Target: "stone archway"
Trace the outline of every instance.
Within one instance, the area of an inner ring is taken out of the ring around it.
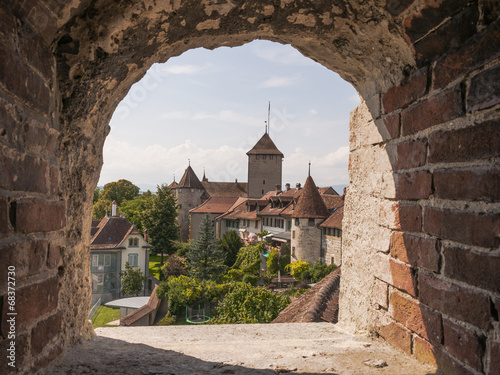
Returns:
[[[92,195],[102,164],[102,148],[112,112],[134,82],[140,79],[154,62],[164,61],[194,47],[237,46],[258,38],[288,43],[353,84],[366,102],[366,109],[353,114],[350,163],[351,185],[346,204],[350,211],[345,220],[351,228],[345,236],[340,320],[356,329],[372,330],[394,345],[424,361],[434,362],[450,373],[461,371],[491,372],[499,356],[498,321],[500,307],[499,262],[498,169],[499,141],[498,136],[499,70],[499,9],[494,1],[332,1],[208,1],[146,0],[131,2],[44,0],[34,3],[19,0],[0,11],[0,43],[7,56],[1,63],[0,88],[2,131],[2,182],[0,194],[0,254],[6,263],[17,266],[18,348],[20,368],[43,367],[82,336],[90,336],[86,315],[89,300],[88,241]],[[3,301],[4,314],[9,306],[6,285]],[[2,333],[5,338],[9,327],[2,321]],[[467,350],[458,338],[467,336]],[[6,338],[0,345],[9,347]]]

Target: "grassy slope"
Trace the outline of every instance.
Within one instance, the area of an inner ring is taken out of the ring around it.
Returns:
[[[120,318],[120,308],[114,308],[108,307],[101,305],[98,309],[94,315],[91,320],[94,328],[108,326],[107,323],[116,320]]]

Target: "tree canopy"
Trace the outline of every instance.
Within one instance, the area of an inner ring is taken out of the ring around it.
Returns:
[[[191,276],[202,279],[210,279],[220,274],[223,270],[225,257],[223,251],[216,246],[213,230],[213,224],[208,215],[206,214],[201,224],[197,239],[192,242],[187,257],[188,257],[189,271]]]
[[[236,231],[232,230],[223,234],[222,239],[218,240],[217,245],[221,251],[225,254],[225,262],[226,266],[231,267],[234,265],[238,252],[243,245],[243,243],[240,237]]]
[[[120,272],[121,280],[121,290],[124,295],[137,295],[142,291],[145,278],[140,269],[132,267],[127,261],[125,265],[125,271]]]
[[[131,200],[135,197],[139,196],[140,188],[129,181],[124,179],[121,179],[116,182],[112,182],[105,184],[102,190],[99,195],[99,199],[104,199],[112,201],[114,200],[120,206],[123,200]]]
[[[156,253],[164,253],[171,254],[175,252],[176,248],[173,242],[179,239],[179,229],[177,221],[178,212],[176,199],[174,194],[165,183],[157,187],[157,192],[148,199],[144,201],[144,209],[139,216],[142,220],[142,227],[149,230],[150,242],[154,248],[153,251]]]

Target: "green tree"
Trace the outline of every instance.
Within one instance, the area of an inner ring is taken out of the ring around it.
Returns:
[[[92,219],[95,220],[99,220],[103,219],[106,214],[106,212],[109,216],[111,214],[112,206],[112,201],[107,199],[100,198],[98,201],[93,204],[92,213]]]
[[[138,295],[142,291],[144,283],[146,279],[141,272],[140,268],[135,268],[130,266],[130,264],[126,261],[125,267],[125,271],[120,272],[121,280],[122,293],[125,295]]]
[[[318,282],[326,276],[337,268],[338,267],[334,264],[327,265],[319,260],[312,265],[308,271],[308,273],[310,277],[311,282]]]
[[[248,245],[240,249],[238,253],[237,258],[233,266],[233,268],[241,269],[244,273],[248,273],[258,275],[260,270],[261,260],[260,255],[263,251],[262,243],[257,245]]]
[[[216,316],[213,322],[219,324],[252,323],[268,323],[275,319],[284,308],[290,304],[290,297],[274,293],[262,287],[254,287],[248,283],[237,283],[225,296],[221,303],[216,308]]]
[[[292,276],[296,279],[300,281],[304,281],[309,275],[310,264],[306,262],[298,260],[286,266],[286,270],[290,270]]]
[[[190,275],[202,279],[210,279],[219,275],[224,269],[224,253],[216,246],[213,233],[213,224],[208,215],[206,214],[200,226],[197,239],[192,242],[187,256]]]
[[[116,201],[117,205],[121,205],[123,200],[131,200],[135,197],[139,196],[140,188],[129,181],[124,179],[121,179],[116,182],[112,182],[105,184],[103,189],[100,193],[99,199],[104,199],[112,201]]]
[[[231,267],[234,265],[238,252],[243,245],[243,243],[240,237],[236,231],[232,230],[223,234],[221,239],[217,243],[217,245],[222,251],[225,255],[225,262],[226,266]]]
[[[123,200],[119,208],[120,212],[124,214],[129,221],[142,233],[144,232],[143,224],[142,219],[142,214],[146,207],[148,199],[151,199],[151,193],[147,194],[147,192],[135,197],[131,200]]]
[[[174,242],[179,239],[179,230],[177,222],[177,205],[175,196],[165,183],[157,187],[157,192],[144,202],[144,210],[141,215],[143,229],[148,229],[151,244],[156,254],[162,254],[161,264],[163,264],[163,253],[171,254],[175,252]]]
[[[93,200],[93,204],[94,204],[99,200],[100,192],[103,190],[100,187],[96,187],[94,191]]]
[[[164,264],[161,268],[161,273],[162,271],[165,281],[171,276],[177,277],[183,275],[187,275],[186,268],[185,259],[175,254],[170,254],[167,258]]]

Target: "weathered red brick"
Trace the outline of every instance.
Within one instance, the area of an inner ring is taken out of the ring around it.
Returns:
[[[425,165],[426,161],[427,147],[427,140],[423,139],[418,139],[416,140],[412,140],[404,141],[400,143],[396,146],[396,155],[397,159],[393,166],[395,170],[400,170],[414,168],[419,167]]]
[[[486,70],[473,77],[471,81],[467,97],[467,111],[472,112],[488,108],[500,103],[500,65],[494,68]]]
[[[470,250],[451,246],[445,246],[443,250],[444,260],[445,265],[444,270],[444,275],[452,279],[459,280],[478,287],[500,294],[500,255],[492,253],[477,253]]]
[[[428,171],[420,171],[414,172],[398,173],[394,174],[396,189],[396,199],[411,200],[426,199],[432,194],[432,174]]]
[[[52,201],[35,198],[31,199],[24,199],[17,201],[16,208],[16,231],[25,233],[40,232],[48,232],[62,229],[66,224],[66,206],[64,201]]]
[[[9,190],[31,191],[46,194],[48,191],[47,181],[48,165],[47,161],[27,154],[20,154],[14,150],[0,147],[3,151],[0,155],[0,187]]]
[[[0,61],[0,80],[10,92],[26,102],[32,107],[38,109],[43,114],[48,114],[50,97],[51,97],[50,89],[39,75],[31,70],[19,55],[14,47],[4,44],[0,39],[0,49],[4,52]]]
[[[422,228],[422,219],[421,208],[418,204],[413,204],[395,203],[392,208],[395,213],[395,218],[394,229],[402,230],[409,232],[421,232]]]
[[[42,155],[54,155],[56,148],[57,133],[49,131],[49,128],[31,119],[26,127],[25,125],[24,137],[24,141],[25,151],[31,153]]]
[[[392,280],[393,285],[397,288],[403,290],[407,292],[412,296],[416,296],[417,293],[416,282],[417,284],[416,271],[406,264],[397,262],[393,259],[390,259],[390,268]]]
[[[15,266],[16,268],[15,273],[17,282],[22,280],[22,279],[36,274],[45,270],[45,266],[48,246],[48,242],[45,240],[25,240],[27,241],[4,245],[0,245],[0,264],[5,265],[5,267],[0,267],[0,287],[6,285],[8,280],[7,276],[8,270],[7,266]]]
[[[405,296],[398,292],[392,292],[390,298],[391,311],[393,318],[409,329],[432,343],[436,345],[440,345],[442,341],[442,337],[441,314],[433,311],[426,306],[420,303],[416,300]]]
[[[489,367],[488,371],[486,373],[489,375],[498,375],[500,370],[500,342],[496,341],[492,341],[490,345],[489,352],[489,356],[490,360]]]
[[[0,237],[9,233],[10,233],[9,216],[9,205],[7,199],[3,197],[0,197]]]
[[[479,19],[479,10],[477,4],[472,4],[458,14],[452,17],[446,22],[420,40],[414,43],[415,55],[416,53],[417,66],[423,66],[428,64],[435,60],[437,56],[441,56],[446,52],[455,49],[459,47],[470,38],[476,34],[477,30],[477,23]]]
[[[0,100],[0,140],[4,142],[7,145],[13,148],[19,147],[19,133],[21,128],[18,121],[14,117],[16,116],[12,113],[14,106],[10,103],[4,100]],[[6,108],[9,107],[9,109]]]
[[[57,277],[53,277],[36,284],[20,288],[16,288],[16,299],[15,312],[17,313],[16,320],[16,329],[20,331],[29,324],[45,314],[57,309],[58,298],[59,290]],[[4,296],[3,309],[4,313],[3,316],[5,316],[8,307],[7,302],[7,296]],[[2,326],[2,333],[5,334],[6,327]]]
[[[31,351],[34,356],[40,353],[48,343],[50,343],[54,338],[58,336],[60,330],[62,318],[61,312],[57,312],[57,313],[53,315],[42,321],[38,322],[36,326],[32,329],[31,340]]]
[[[385,113],[389,113],[395,110],[404,108],[424,95],[427,89],[427,68],[423,68],[406,77],[401,83],[389,89],[383,96],[382,100]]]
[[[438,348],[435,348],[434,352],[437,365],[442,374],[463,375],[475,375],[478,373],[472,371],[468,369],[455,358],[451,356],[444,351]]]
[[[479,336],[473,332],[465,328],[454,323],[447,319],[443,319],[444,347],[449,353],[467,365],[479,371],[483,370],[482,361],[485,351],[485,338]]]
[[[411,355],[411,335],[410,331],[405,328],[397,323],[390,323],[390,324],[380,327],[378,332],[380,336],[384,338],[388,343],[397,348],[402,350],[409,355]]]
[[[421,362],[437,367],[436,354],[437,348],[429,342],[418,336],[414,336],[414,340],[413,353],[416,359]]]
[[[433,163],[446,162],[458,162],[469,161],[479,159],[486,159],[491,157],[500,156],[500,133],[498,129],[500,125],[500,120],[491,120],[466,128],[448,131],[439,131],[433,132],[429,138],[429,162]]]
[[[433,29],[449,17],[459,12],[466,7],[468,0],[444,0],[438,1],[426,0],[423,4],[422,9],[417,13],[411,14],[405,18],[403,23],[408,40],[411,44],[423,37]]]
[[[472,70],[493,60],[500,57],[500,22],[494,22],[466,42],[458,49],[447,55],[437,60],[436,66],[433,70],[433,89],[439,89],[445,87],[452,81],[461,76],[466,74]]]
[[[472,200],[478,200],[490,202],[495,202],[500,201],[500,166],[490,166],[440,169],[434,170],[433,177],[435,191],[434,193],[435,197],[445,199]]]
[[[480,246],[487,248],[494,248],[499,246],[500,242],[500,213],[481,213],[469,212],[431,207],[424,207],[424,223],[423,228],[426,233],[439,237],[457,241],[466,244]]]
[[[399,137],[400,129],[400,115],[401,114],[397,113],[395,114],[389,115],[383,118],[383,122],[386,129],[389,135],[389,139],[393,139]]]
[[[438,241],[434,239],[419,237],[401,232],[393,232],[390,245],[390,252],[393,257],[416,267],[423,268],[433,272],[439,272],[439,260]]]
[[[21,35],[19,42],[20,49],[22,52],[27,62],[33,67],[38,70],[44,78],[48,81],[52,80],[55,68],[55,59],[49,48],[38,38],[28,37]]]
[[[486,331],[492,322],[489,296],[485,294],[441,280],[435,277],[420,272],[418,276],[419,284],[419,298],[422,303],[442,313],[463,321],[470,323]]]
[[[50,350],[48,354],[38,358],[31,369],[31,373],[38,373],[38,371],[42,369],[46,369],[53,361],[63,353],[63,345],[60,343],[56,343]]]
[[[436,125],[447,122],[464,115],[464,110],[463,105],[462,94],[460,84],[452,88],[425,99],[413,106],[406,109],[402,112],[402,135],[410,135]]]

